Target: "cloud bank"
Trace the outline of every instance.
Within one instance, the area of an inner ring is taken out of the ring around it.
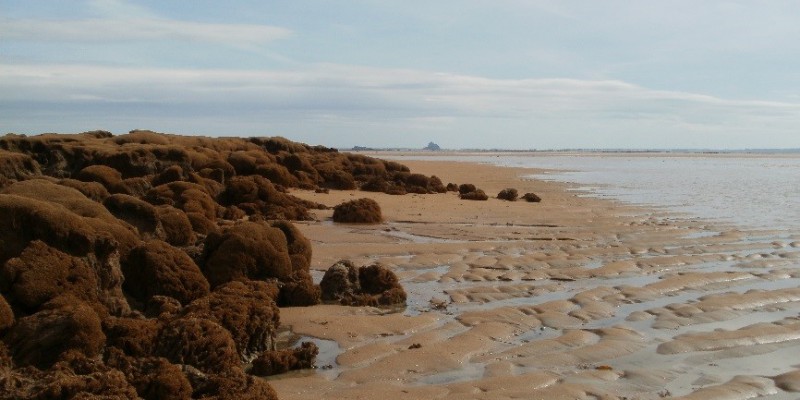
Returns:
[[[77,2],[5,0],[0,31],[0,129],[7,132],[77,131],[100,128],[120,132],[135,128],[214,135],[286,135],[298,140],[340,147],[356,145],[418,147],[432,140],[445,147],[564,148],[693,148],[800,147],[800,95],[792,84],[797,81],[796,56],[790,51],[798,39],[796,4],[785,0],[756,5],[723,1],[648,4],[627,0],[614,1],[612,6],[595,2],[523,1],[364,2],[344,3],[326,10],[301,2],[246,2],[181,4],[155,1],[91,0]]]
[[[710,147],[719,134],[764,139],[763,128],[768,125],[771,131],[787,133],[800,126],[800,103],[730,100],[700,94],[655,90],[616,80],[540,79],[498,79],[415,70],[374,68],[329,64],[315,65],[299,70],[209,70],[107,67],[87,65],[25,65],[1,64],[0,69],[0,103],[6,111],[3,120],[15,120],[4,128],[26,132],[62,129],[64,120],[91,129],[85,124],[103,119],[102,114],[111,110],[126,117],[122,119],[170,127],[186,126],[180,132],[212,134],[304,134],[315,142],[341,146],[360,144],[391,146],[414,146],[434,134],[459,143],[450,143],[448,147],[644,147],[650,141],[669,147]],[[64,113],[53,125],[37,125],[38,113]],[[495,137],[463,135],[482,129],[503,133],[506,143],[495,143]],[[339,136],[357,129],[363,132],[352,140]],[[570,132],[584,133],[589,139],[577,142]],[[407,139],[385,140],[404,131]],[[629,134],[631,125],[640,127],[635,137]],[[800,146],[798,141],[780,147]],[[25,110],[12,105],[26,105]]]

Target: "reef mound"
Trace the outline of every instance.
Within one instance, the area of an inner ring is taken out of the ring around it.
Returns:
[[[0,138],[0,373],[9,383],[0,399],[9,398],[235,398],[277,399],[269,384],[248,374],[266,375],[313,366],[318,350],[312,343],[296,349],[277,350],[275,338],[280,322],[280,306],[310,306],[332,297],[345,304],[383,305],[404,303],[406,295],[393,272],[379,265],[352,270],[356,278],[341,291],[328,293],[313,283],[309,269],[312,256],[311,243],[291,221],[315,219],[314,210],[327,207],[293,196],[290,190],[377,190],[389,193],[438,193],[448,190],[437,177],[412,173],[403,165],[320,146],[311,146],[281,138],[215,138],[172,135],[137,129],[123,136],[100,130],[76,134],[6,135]],[[381,222],[380,207],[372,200],[362,199],[343,213],[349,222]],[[251,361],[255,368],[245,371]]]
[[[340,204],[334,207],[333,221],[341,223],[363,223],[370,224],[379,223],[383,221],[381,210],[379,205],[375,200],[368,198],[361,198]]]
[[[407,295],[393,271],[383,265],[375,264],[356,268],[350,260],[341,260],[328,268],[323,277],[320,286],[322,293],[322,301],[354,306],[390,306],[405,305]]]

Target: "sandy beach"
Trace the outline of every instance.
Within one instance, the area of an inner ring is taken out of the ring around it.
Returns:
[[[554,399],[754,398],[796,398],[800,389],[800,371],[796,361],[800,352],[800,275],[796,268],[800,254],[800,236],[774,241],[770,232],[746,230],[603,199],[580,196],[566,184],[525,179],[536,171],[465,163],[401,160],[417,173],[438,175],[444,182],[473,183],[490,195],[489,201],[464,201],[454,193],[396,196],[380,193],[332,191],[328,194],[292,189],[294,196],[332,206],[353,198],[370,197],[380,204],[386,222],[376,225],[332,224],[330,211],[314,210],[317,220],[296,223],[313,244],[312,273],[317,283],[326,269],[339,259],[350,259],[357,265],[378,262],[395,270],[409,295],[408,306],[401,310],[327,305],[281,309],[280,320],[296,336],[315,339],[321,350],[317,370],[294,372],[269,379],[281,399],[465,399]],[[500,190],[508,187],[542,196],[542,203],[508,202],[493,198]]]

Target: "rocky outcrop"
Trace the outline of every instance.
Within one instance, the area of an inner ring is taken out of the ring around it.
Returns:
[[[129,295],[144,304],[151,298],[157,295],[171,297],[178,300],[181,304],[186,304],[209,294],[210,287],[208,282],[196,264],[187,254],[163,241],[154,239],[144,242],[132,250],[122,263],[122,270],[126,278],[124,289]]]
[[[0,372],[6,380],[0,398],[231,398],[273,399],[277,397],[267,382],[247,375],[243,367],[252,360],[268,373],[312,366],[317,349],[309,344],[293,350],[275,350],[275,335],[280,322],[278,306],[307,306],[320,303],[323,292],[308,273],[312,256],[311,243],[289,220],[313,220],[313,210],[325,207],[289,194],[293,188],[326,191],[330,189],[376,189],[391,194],[443,192],[447,189],[437,177],[414,174],[401,164],[294,142],[281,138],[226,138],[186,137],[139,130],[118,137],[102,130],[70,135],[47,134],[35,136],[7,135],[0,138]],[[381,266],[354,269],[354,283],[328,296],[344,304],[382,305],[401,304],[406,297],[395,275]],[[375,201],[363,201],[335,214],[351,222],[380,222],[380,209]]]
[[[96,271],[86,258],[75,257],[57,250],[41,241],[37,240],[30,243],[19,256],[8,260],[0,269],[1,284],[0,288],[17,307],[32,313],[40,309],[43,304],[63,294],[69,294],[89,304],[108,303],[113,308],[118,308],[114,303],[124,301],[118,279],[113,282],[100,283],[102,271]],[[105,293],[104,289],[110,289],[111,293]]]
[[[397,276],[387,267],[377,264],[356,268],[349,260],[342,260],[329,267],[322,279],[320,286],[322,293],[322,300],[328,302],[335,302],[347,305],[389,306],[405,304],[406,294],[399,282]]]
[[[13,311],[10,306],[2,295],[0,295],[0,335],[2,335],[2,332],[13,325],[15,317],[14,316]]]
[[[188,316],[176,319],[168,323],[161,329],[155,342],[154,355],[168,360],[174,364],[187,364],[206,374],[226,374],[240,369],[240,360],[235,343],[229,331],[216,322],[203,318]]]
[[[497,196],[498,199],[509,201],[516,201],[519,195],[517,190],[513,188],[507,188],[500,191]]]
[[[379,223],[383,221],[380,207],[376,201],[368,198],[363,198],[354,200],[337,205],[334,209],[333,218],[333,222],[346,223]]]
[[[488,200],[488,195],[486,195],[484,191],[480,189],[476,189],[475,191],[468,192],[466,193],[462,193],[459,195],[460,199],[467,200],[472,200],[483,201]]]
[[[106,358],[106,364],[115,368],[124,374],[125,378],[135,390],[137,395],[146,400],[175,399],[190,399],[193,389],[188,379],[183,373],[182,368],[161,357],[129,357],[117,351],[110,351]]]
[[[10,328],[4,339],[11,352],[15,365],[22,366],[33,366],[43,370],[49,368],[65,354],[69,352],[75,352],[91,358],[99,355],[105,344],[105,336],[102,331],[100,319],[95,311],[85,303],[71,296],[63,296],[49,302],[43,306],[41,310],[31,315],[19,319],[14,326]]]
[[[523,195],[522,199],[528,202],[541,202],[542,199],[537,195],[533,193],[525,193],[527,194]]]
[[[220,233],[214,232],[205,239],[202,267],[203,272],[213,287],[235,280],[262,280],[272,278],[280,280],[288,279],[294,270],[289,254],[287,241],[283,231],[264,222],[240,222]]]
[[[275,351],[264,352],[252,362],[251,374],[259,376],[269,376],[284,373],[293,370],[313,368],[319,351],[318,347],[313,342],[304,342],[298,348]]]
[[[488,197],[483,190],[477,188],[472,184],[462,184],[458,186],[459,198],[465,200],[474,200],[483,201],[488,200]]]
[[[279,311],[274,300],[277,294],[277,289],[274,283],[251,281],[244,282],[234,281],[225,284],[215,289],[212,294],[192,303],[182,311],[182,318],[204,319],[215,322],[228,331],[232,338],[239,358],[247,363],[260,353],[274,347],[274,339],[279,323]]]
[[[128,399],[137,397],[136,389],[129,383],[123,373],[106,365],[97,359],[75,352],[65,354],[64,360],[54,364],[51,368],[42,371],[29,368],[24,370],[9,371],[5,378],[6,384],[0,392],[0,399],[30,400],[39,399]]]
[[[30,155],[0,150],[0,178],[0,187],[4,186],[2,182],[10,183],[14,181],[22,180],[41,175],[40,166]]]

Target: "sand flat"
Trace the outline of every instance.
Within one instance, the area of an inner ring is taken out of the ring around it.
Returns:
[[[330,369],[289,374],[269,380],[283,399],[329,398],[336,399],[385,397],[414,399],[599,398],[651,399],[673,396],[691,398],[794,398],[790,391],[797,391],[796,353],[800,350],[800,298],[797,265],[800,249],[789,241],[779,242],[763,232],[748,231],[607,200],[580,196],[566,184],[525,179],[536,171],[466,163],[401,160],[415,172],[438,175],[444,182],[473,183],[492,197],[503,188],[514,187],[521,193],[535,192],[544,200],[540,203],[460,200],[455,194],[393,196],[381,193],[336,191],[326,194],[295,190],[291,194],[332,206],[352,198],[371,197],[381,205],[386,222],[376,225],[331,224],[329,211],[315,211],[318,221],[297,224],[314,245],[312,269],[321,272],[340,258],[348,258],[359,264],[381,262],[396,271],[409,295],[409,307],[400,311],[332,306],[281,309],[281,320],[297,334],[332,341],[337,362]]]

